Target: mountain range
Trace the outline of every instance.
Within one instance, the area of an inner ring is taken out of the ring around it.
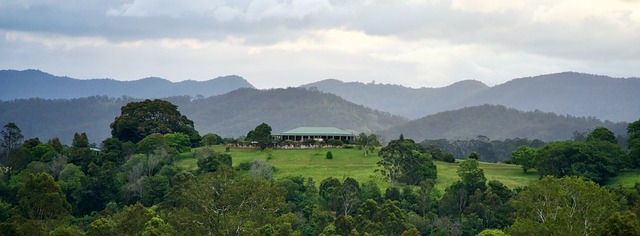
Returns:
[[[100,96],[117,97],[126,96],[136,98],[161,98],[181,95],[209,97],[226,93],[241,88],[254,88],[251,84],[241,77],[233,75],[220,77],[205,81],[186,80],[181,82],[172,82],[161,78],[153,77],[132,81],[119,81],[111,79],[98,79],[82,80],[52,75],[38,70],[0,70],[0,100],[24,99],[29,98],[62,99],[69,99],[93,96]]]
[[[640,101],[638,97],[640,90],[640,78],[615,78],[604,76],[570,72],[559,73],[530,77],[519,78],[491,87],[477,81],[470,80],[458,82],[446,87],[438,88],[423,88],[415,89],[396,85],[376,84],[367,84],[356,82],[344,82],[331,79],[309,84],[302,86],[338,95],[352,102],[412,119],[415,119],[440,112],[485,104],[501,105],[523,111],[533,111],[537,110],[565,115],[590,117],[594,117],[603,120],[631,122],[637,120],[640,116]]]
[[[419,141],[426,139],[468,139],[483,135],[492,139],[517,138],[540,139],[546,141],[569,139],[574,132],[586,132],[598,126],[604,126],[624,137],[626,122],[640,119],[640,103],[637,98],[640,82],[638,78],[617,78],[569,72],[516,79],[491,87],[478,81],[466,80],[441,88],[409,88],[397,85],[350,83],[334,80],[325,80],[295,88],[258,90],[239,76],[226,76],[202,82],[189,81],[174,83],[158,78],[151,78],[126,82],[107,79],[81,80],[51,75],[37,70],[15,71],[0,71],[0,125],[15,121],[27,137],[39,137],[43,139],[57,137],[69,144],[74,132],[86,132],[92,141],[98,143],[110,135],[109,125],[120,112],[120,108],[129,102],[152,98],[162,98],[176,104],[181,112],[192,120],[200,134],[215,133],[225,137],[236,137],[244,135],[262,122],[269,124],[275,133],[301,126],[333,126],[354,132],[379,133],[385,141],[396,138],[401,134]]]

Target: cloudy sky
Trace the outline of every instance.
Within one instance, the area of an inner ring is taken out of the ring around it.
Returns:
[[[492,86],[514,78],[567,71],[574,71],[618,77],[640,77],[640,0],[542,0],[528,1],[496,0],[488,1],[466,0],[196,0],[187,1],[153,0],[0,0],[0,69],[38,69],[54,74],[83,79],[104,78],[131,80],[155,76],[175,81],[190,80],[205,80],[224,75],[240,75],[259,88],[296,86],[329,78],[352,81],[398,84],[413,87],[441,87],[464,79],[476,79]]]

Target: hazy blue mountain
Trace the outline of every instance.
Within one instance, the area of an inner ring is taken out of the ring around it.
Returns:
[[[254,88],[251,84],[239,76],[226,76],[204,81],[196,81],[188,80],[176,83],[160,78],[149,78],[133,81],[119,81],[111,79],[100,79],[80,80],[67,77],[56,76],[37,70],[0,70],[0,100],[8,100],[26,98],[67,99],[94,96],[102,96],[117,97],[126,96],[140,98],[160,98],[164,97],[186,95],[194,97],[200,95],[206,97],[222,94],[240,88]]]
[[[201,134],[216,133],[224,137],[239,137],[263,122],[272,126],[274,133],[288,130],[300,126],[332,126],[356,132],[374,132],[406,122],[406,119],[351,103],[335,95],[297,88],[265,90],[243,88],[226,94],[213,97],[193,99],[187,96],[180,96],[164,98],[178,106],[179,111],[195,122],[195,127]],[[25,138],[38,137],[44,141],[57,136],[65,143],[70,144],[75,132],[86,132],[91,142],[98,143],[111,135],[109,126],[120,113],[120,108],[129,102],[140,100],[128,97],[112,98],[104,96],[95,96],[86,98],[68,99],[18,99],[10,101],[0,101],[0,126],[10,122],[16,123],[22,130]]]
[[[396,85],[353,82],[344,82],[333,79],[329,79],[305,85],[301,87],[304,87],[335,94],[344,98],[349,101],[369,107],[413,119],[457,107],[466,99],[490,88],[479,81],[469,80],[461,81],[445,87],[439,88],[423,88],[415,89]]]
[[[539,139],[543,141],[554,141],[572,139],[574,131],[587,133],[597,127],[606,127],[618,135],[626,136],[626,128],[628,124],[623,122],[617,123],[602,121],[592,117],[576,117],[538,111],[525,112],[499,105],[483,105],[443,112],[428,116],[390,128],[379,133],[388,139],[398,137],[402,134],[407,138],[411,138],[417,141],[428,139],[468,140],[482,135],[494,140],[501,140],[509,138],[518,138]]]
[[[524,111],[540,110],[560,114],[568,114],[575,116],[595,117],[602,120],[633,122],[640,119],[640,78],[620,78],[571,72],[560,73],[515,79],[493,87],[488,90],[478,94],[463,105],[498,104]]]
[[[335,94],[355,103],[414,119],[443,111],[459,109],[465,107],[486,104],[502,105],[524,111],[538,110],[560,114],[568,114],[574,116],[592,116],[604,120],[631,122],[640,119],[640,100],[637,96],[640,92],[640,78],[619,78],[571,72],[560,73],[515,79],[493,87],[489,87],[477,81],[462,81],[443,88],[425,88],[415,89],[394,85],[347,83],[335,80],[325,80],[303,86],[309,88],[314,87],[318,90]]]

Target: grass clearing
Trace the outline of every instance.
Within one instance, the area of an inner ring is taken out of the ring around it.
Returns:
[[[376,151],[365,158],[361,150],[353,149],[331,148],[303,149],[269,149],[262,151],[256,149],[240,148],[231,147],[228,153],[232,156],[234,168],[243,162],[249,162],[258,158],[264,158],[277,169],[273,177],[277,179],[288,176],[295,176],[312,177],[317,185],[326,178],[332,177],[342,180],[347,177],[355,178],[360,183],[373,179],[383,190],[390,185],[382,179],[381,175],[373,172],[377,167],[376,163],[380,160]],[[527,186],[539,179],[537,172],[534,169],[525,174],[520,167],[516,165],[489,163],[481,162],[480,166],[484,171],[487,180],[498,180],[510,188],[522,187]],[[458,163],[449,163],[437,161],[435,163],[438,169],[437,187],[443,190],[459,179],[457,173]],[[633,187],[640,179],[640,172],[628,172],[612,179],[611,185],[621,184],[625,187]],[[188,155],[184,155],[174,163],[179,168],[185,170],[197,170],[197,159]],[[218,152],[225,153],[226,146],[221,145],[202,148],[210,148]],[[333,159],[326,159],[325,156],[328,151],[332,151]]]

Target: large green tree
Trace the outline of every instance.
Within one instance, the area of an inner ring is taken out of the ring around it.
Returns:
[[[4,125],[3,130],[0,130],[1,139],[0,140],[0,154],[4,156],[1,157],[5,160],[0,160],[0,165],[9,160],[9,155],[10,157],[11,152],[18,148],[21,144],[24,137],[21,132],[21,129],[14,123],[8,123]]]
[[[59,185],[54,180],[52,176],[46,173],[42,172],[41,173],[31,174],[27,177],[23,187],[19,190],[17,195],[19,200],[18,207],[26,217],[37,220],[60,219],[70,215],[71,209],[71,205],[66,200],[66,198]]]
[[[271,145],[272,137],[271,135],[272,129],[268,124],[264,123],[258,125],[255,129],[250,131],[247,136],[246,139],[250,141],[255,141],[260,149],[263,150]]]
[[[636,168],[640,168],[640,120],[639,120],[629,124],[627,128],[628,140],[629,155],[633,165],[632,166]]]
[[[603,187],[599,187],[596,183],[577,177],[568,177],[558,178],[546,176],[519,194],[513,204],[516,210],[516,220],[513,225],[508,228],[507,233],[514,235],[594,235],[602,233],[604,224],[611,214],[617,211],[618,205],[613,194]]]
[[[389,142],[389,144],[380,150],[378,155],[383,158],[376,164],[381,168],[376,170],[376,171],[381,173],[393,185],[397,182],[413,185],[416,185],[426,179],[435,179],[437,176],[437,169],[430,156],[420,144],[416,144],[412,139],[405,139],[401,137],[400,139]]]
[[[167,101],[157,99],[155,100],[147,100],[139,102],[131,102],[121,108],[121,115],[115,118],[115,121],[110,125],[113,137],[120,139],[124,142],[129,141],[136,143],[151,134],[156,133],[165,134],[177,132],[189,135],[191,143],[195,146],[199,145],[201,137],[195,129],[192,121],[178,111],[177,106]]]

